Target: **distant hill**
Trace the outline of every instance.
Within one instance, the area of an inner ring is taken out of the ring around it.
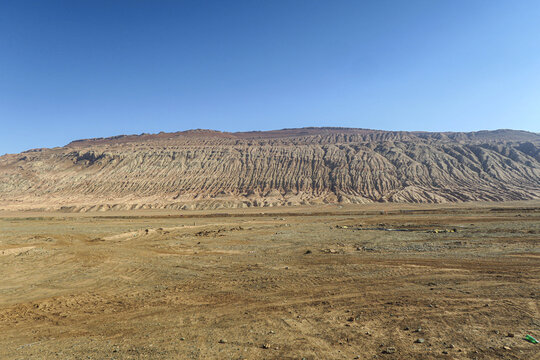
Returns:
[[[294,205],[305,204],[390,202],[437,203],[481,200],[494,201],[540,199],[540,134],[522,131],[508,130],[469,132],[411,132],[342,128],[302,128],[270,131],[229,133],[209,130],[191,130],[183,132],[116,136],[108,138],[78,140],[60,148],[31,150],[18,154],[0,156],[0,209],[60,209],[76,211],[142,208],[161,208],[182,209]]]

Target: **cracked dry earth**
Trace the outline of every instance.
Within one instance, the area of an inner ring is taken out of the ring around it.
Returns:
[[[525,202],[509,204],[464,204],[446,208],[423,206],[333,206],[262,210],[256,209],[203,212],[173,212],[141,211],[75,214],[51,213],[2,213],[0,217],[0,359],[437,359],[538,359],[540,347],[522,340],[525,334],[540,338],[540,202]]]

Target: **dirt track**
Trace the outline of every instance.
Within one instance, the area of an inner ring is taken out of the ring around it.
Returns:
[[[0,359],[142,359],[354,359],[502,359],[539,359],[540,348],[521,339],[527,333],[540,339],[540,203],[529,202],[510,207],[506,205],[456,206],[450,211],[430,211],[435,207],[415,207],[416,211],[400,213],[395,206],[386,212],[365,212],[361,206],[281,209],[277,210],[234,210],[211,213],[131,211],[119,214],[3,213],[0,218]]]

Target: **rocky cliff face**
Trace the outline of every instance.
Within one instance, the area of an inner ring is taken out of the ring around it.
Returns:
[[[0,209],[59,208],[75,211],[144,208],[201,208],[271,206],[325,203],[407,202],[427,202],[436,203],[481,200],[496,201],[534,199],[540,198],[540,135],[521,131],[503,130],[468,133],[393,132],[357,129],[329,128],[306,128],[263,132],[229,133],[201,130],[173,133],[147,134],[75,141],[61,148],[31,150],[20,154],[0,156]]]

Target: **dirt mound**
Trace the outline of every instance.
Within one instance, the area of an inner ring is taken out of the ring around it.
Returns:
[[[209,130],[195,130],[173,133],[130,135],[75,141],[61,148],[32,150],[0,157],[0,207],[6,209],[40,208],[73,211],[150,208],[201,209],[334,203],[398,202],[427,203],[457,202],[478,200],[493,201],[538,199],[540,195],[540,135],[522,131],[505,130],[457,133],[400,132],[338,128],[305,128],[258,132],[226,133]]]

